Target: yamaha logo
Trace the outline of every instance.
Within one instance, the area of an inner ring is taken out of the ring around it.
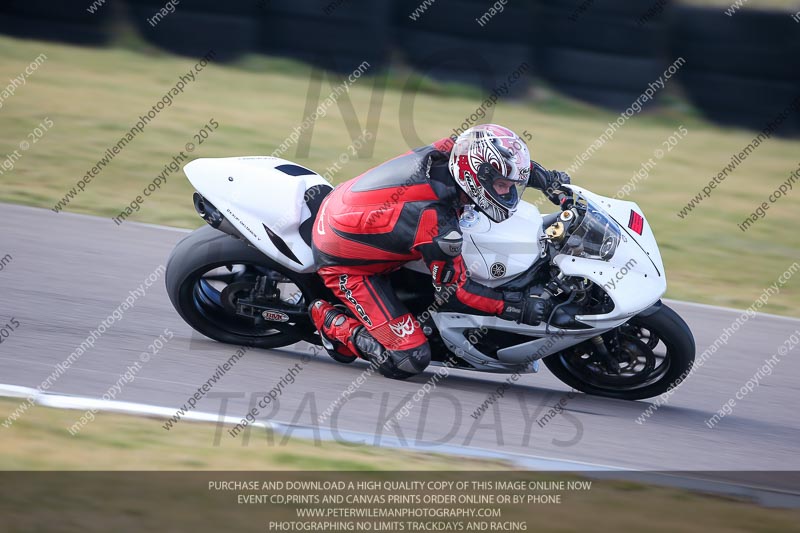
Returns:
[[[500,262],[496,262],[490,266],[490,272],[491,276],[495,278],[499,278],[504,276],[506,272],[506,266]]]

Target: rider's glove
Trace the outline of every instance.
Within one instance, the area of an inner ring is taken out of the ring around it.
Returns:
[[[535,161],[531,161],[531,176],[529,182],[529,186],[539,189],[547,196],[550,201],[556,205],[560,205],[561,199],[561,194],[564,192],[560,186],[571,183],[570,176],[565,172],[554,170],[548,170]]]
[[[570,184],[571,180],[570,176],[566,172],[555,170],[550,171],[552,179],[551,182],[555,184],[556,183],[560,185]],[[555,186],[558,188],[558,185]]]
[[[519,323],[522,314],[524,301],[523,294],[520,292],[506,292],[504,295],[504,307],[503,312],[498,316],[501,318]]]
[[[505,305],[504,310],[500,317],[501,318],[529,325],[536,325],[549,316],[552,309],[552,305],[549,294],[545,293],[542,295],[532,293],[525,297],[521,292],[505,293]]]
[[[534,295],[529,295],[525,300],[519,322],[528,325],[537,325],[550,315],[552,307],[549,297],[545,297]]]

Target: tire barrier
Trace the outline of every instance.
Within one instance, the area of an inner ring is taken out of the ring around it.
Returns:
[[[575,18],[586,16],[591,17],[597,15],[608,15],[630,20],[636,20],[646,12],[653,6],[658,4],[656,0],[646,0],[642,1],[630,0],[538,0],[544,6],[564,11],[571,15],[575,15]]]
[[[722,9],[679,6],[672,13],[670,21],[670,42],[674,53],[683,56],[687,61],[681,82],[687,97],[705,117],[721,124],[761,129],[783,112],[800,93],[800,26],[785,12],[741,10],[728,17]],[[800,134],[800,112],[795,110],[778,127],[777,134],[792,135]]]
[[[60,0],[56,1],[48,0],[4,0],[0,6],[0,12],[32,18],[59,21],[88,23],[100,20],[105,21],[109,16],[110,12],[109,5],[112,0],[106,0],[105,3],[99,0],[93,4],[91,0]]]
[[[457,82],[480,87],[489,92],[505,84],[509,90],[508,94],[518,95],[524,92],[529,85],[530,77],[533,72],[529,46],[523,45],[488,44],[483,42],[473,42],[457,37],[447,36],[419,31],[409,31],[403,46],[409,64],[421,74],[443,82]],[[525,77],[510,80],[518,70]]]
[[[258,50],[266,54],[284,56],[299,59],[330,70],[342,73],[352,72],[365,61],[369,62],[372,69],[377,69],[388,65],[390,55],[390,23],[391,3],[386,1],[358,0],[267,0],[264,9],[259,12],[259,35]]]
[[[663,9],[655,10],[647,3],[618,0],[605,1],[589,0],[540,0],[540,28],[535,37],[537,62],[541,76],[557,91],[582,101],[617,111],[624,110],[641,95],[648,85],[659,77],[668,63],[667,26],[662,15],[667,3],[653,4]],[[647,101],[648,107],[658,100]]]
[[[421,0],[399,0],[395,9],[396,43],[408,64],[422,75],[441,81],[452,81],[478,86],[489,92],[504,84],[510,85],[509,94],[520,95],[526,92],[535,71],[530,38],[534,16],[534,5],[531,1],[437,0],[426,3]],[[512,85],[508,78],[522,66],[526,71],[524,79],[516,79]]]
[[[577,99],[614,110],[626,109],[673,59],[683,57],[686,61],[675,81],[695,107],[709,119],[722,124],[761,129],[800,95],[800,24],[786,12],[742,9],[729,16],[724,7],[695,7],[671,4],[671,0],[466,0],[183,0],[164,13],[168,0],[125,0],[121,10],[120,0],[6,0],[0,3],[0,34],[86,45],[101,45],[109,42],[111,20],[123,12],[147,41],[170,52],[197,58],[213,48],[217,61],[230,61],[252,52],[291,57],[337,72],[350,73],[367,60],[374,71],[389,64],[391,48],[397,46],[408,64],[425,77],[479,86],[488,92],[507,85],[509,95],[525,94],[535,74],[557,91]],[[794,109],[778,127],[778,134],[800,135],[800,111]]]
[[[101,45],[109,41],[111,35],[107,24],[111,13],[111,7],[103,4],[92,4],[91,0],[61,0],[54,2],[47,0],[4,0],[0,5],[0,34],[23,38],[56,41],[82,45]],[[94,12],[88,11],[90,6],[94,8]]]
[[[800,96],[800,86],[796,83],[744,78],[730,75],[699,72],[684,72],[681,79],[683,87],[688,97],[705,117],[722,125],[742,127],[757,130],[761,130],[782,113]],[[790,115],[782,120],[776,128],[777,135],[797,135],[800,131],[800,111],[796,108],[790,110]]]
[[[188,12],[223,15],[246,17],[254,17],[270,0],[182,0],[174,5],[176,12],[184,11]],[[139,6],[147,6],[151,9],[153,14],[166,6],[168,0],[124,0],[128,5]]]
[[[255,18],[242,15],[192,11],[179,4],[176,10],[161,17],[160,10],[165,4],[153,4],[152,0],[147,1],[133,3],[128,6],[129,18],[144,39],[155,46],[176,54],[196,58],[201,57],[211,50],[215,52],[215,61],[224,62],[232,61],[256,48],[259,25]]]
[[[176,54],[192,57],[200,57],[210,50],[215,50],[215,61],[225,62],[234,60],[256,48],[259,26],[256,18],[259,8],[258,2],[251,0],[227,0],[223,2],[212,0],[183,0],[179,3],[168,6],[168,0],[127,0],[128,8],[128,17],[144,39],[155,46]]]

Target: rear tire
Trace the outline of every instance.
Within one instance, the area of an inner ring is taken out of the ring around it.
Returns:
[[[648,374],[657,378],[641,385],[627,387],[613,385],[614,381],[619,380],[618,376],[609,376],[607,385],[602,383],[602,376],[595,376],[592,384],[587,378],[590,374],[576,364],[576,358],[568,356],[566,352],[557,353],[544,358],[544,363],[553,374],[570,387],[588,394],[620,399],[633,400],[649,398],[659,395],[676,386],[690,373],[695,357],[695,344],[693,336],[688,326],[678,314],[666,305],[662,305],[660,309],[651,315],[633,317],[628,324],[650,331],[650,340],[655,334],[666,349],[666,354],[660,365]]]
[[[229,286],[235,282],[246,287],[247,281],[254,276],[241,265],[246,265],[258,273],[272,272],[286,279],[299,290],[297,305],[306,305],[318,295],[319,282],[314,275],[295,273],[274,262],[258,250],[244,242],[209,226],[204,226],[191,233],[177,244],[170,257],[166,269],[166,289],[171,302],[184,321],[200,333],[219,342],[263,348],[273,348],[289,345],[301,340],[306,333],[313,333],[313,327],[308,323],[275,324],[282,329],[271,329],[265,325],[259,325],[252,319],[235,314],[226,303],[225,291],[216,291],[211,281],[203,277],[213,270],[228,266],[229,273],[222,276],[230,278]]]

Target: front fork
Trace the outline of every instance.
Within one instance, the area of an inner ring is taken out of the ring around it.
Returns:
[[[621,374],[621,363],[620,359],[610,352],[603,337],[599,335],[589,340],[594,348],[594,352],[597,356],[597,361],[604,364],[609,371],[617,374]],[[663,304],[661,300],[659,300],[647,309],[636,316],[649,316],[659,311]],[[610,331],[617,332],[618,328]]]
[[[590,341],[594,347],[594,353],[599,356],[599,362],[603,363],[609,371],[619,375],[620,371],[620,366],[619,362],[609,351],[602,336],[599,335],[590,339]]]

